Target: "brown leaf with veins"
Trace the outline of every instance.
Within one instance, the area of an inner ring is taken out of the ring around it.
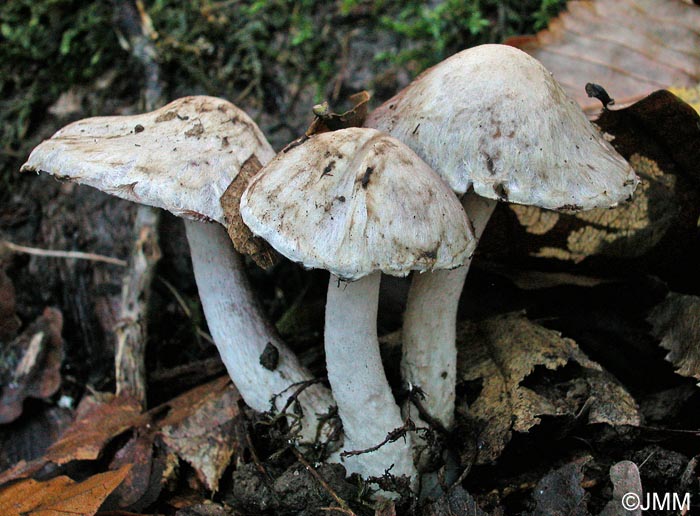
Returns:
[[[669,351],[665,358],[675,366],[678,374],[700,380],[700,297],[675,293],[669,293],[665,300],[654,308],[647,319],[653,326],[653,335],[661,340],[660,346]]]
[[[89,397],[83,400],[77,410],[76,418],[70,427],[66,430],[58,441],[52,444],[43,456],[30,462],[21,461],[12,468],[0,474],[0,485],[12,480],[32,475],[50,463],[62,465],[75,460],[93,460],[99,457],[103,449],[112,439],[130,428],[144,424],[151,419],[148,414],[141,414],[140,403],[129,397],[113,397],[107,402],[96,401]]]
[[[643,492],[639,470],[636,464],[630,461],[622,461],[611,466],[609,474],[613,485],[613,499],[607,503],[600,516],[642,516],[642,510],[638,507],[633,510],[626,510],[623,504],[623,499],[630,506],[634,505],[629,499],[624,499],[625,495],[630,496],[629,493],[633,493],[638,498],[633,498],[632,502],[636,501],[642,501]]]
[[[61,334],[63,322],[62,314],[56,309],[46,308],[41,316],[28,327],[23,333],[7,346],[3,346],[0,358],[0,384],[2,388],[0,395],[0,424],[12,422],[22,414],[23,401],[27,398],[47,399],[57,391],[61,383],[60,368],[63,356],[62,339]]]
[[[613,425],[638,425],[640,421],[639,410],[634,400],[616,379],[587,357],[572,339],[563,338],[558,332],[547,329],[529,321],[521,314],[507,314],[476,323],[464,322],[458,329],[458,383],[481,383],[481,391],[469,407],[467,417],[475,421],[481,429],[479,436],[480,445],[475,462],[485,464],[497,458],[511,438],[512,432],[526,432],[539,423],[542,415],[578,417],[584,412],[588,423],[607,423]],[[570,365],[571,376],[554,382],[537,379],[551,377],[557,379],[554,371],[563,369]]]
[[[180,457],[192,465],[199,478],[209,490],[216,492],[222,474],[229,464],[232,456],[239,448],[239,444],[233,431],[234,419],[238,414],[237,402],[241,397],[226,376],[216,380],[187,393],[187,397],[179,401],[164,421],[160,432],[165,444]],[[179,403],[189,399],[196,399],[196,405]]]
[[[596,83],[603,86],[619,104],[636,100],[656,90],[671,87],[692,87],[700,81],[700,8],[674,0],[598,0],[594,1],[569,1],[567,10],[551,21],[547,29],[534,36],[522,36],[508,39],[506,43],[524,50],[542,62],[585,111],[600,112],[601,105],[596,99],[588,98],[584,88],[587,83]]]
[[[60,476],[44,482],[39,482],[32,479],[27,479],[0,490],[0,513],[4,516],[24,516],[32,514],[38,516],[93,516],[99,509],[105,499],[122,481],[129,472],[131,465],[126,465],[116,471],[110,471],[95,475],[82,482],[77,483],[65,476]]]
[[[243,164],[238,175],[229,185],[220,200],[224,215],[227,231],[233,243],[235,249],[242,254],[250,256],[257,265],[264,269],[268,269],[281,260],[281,255],[276,251],[263,239],[254,235],[244,223],[240,214],[239,208],[241,197],[251,180],[263,166],[253,153]]]

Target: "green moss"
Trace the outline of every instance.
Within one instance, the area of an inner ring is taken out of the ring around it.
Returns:
[[[284,119],[298,92],[311,86],[318,102],[329,94],[340,71],[344,47],[350,38],[356,41],[366,35],[382,35],[392,48],[377,47],[374,53],[375,71],[387,65],[405,67],[415,73],[459,50],[479,43],[498,41],[510,35],[531,32],[543,26],[563,5],[563,0],[445,0],[441,2],[341,0],[332,3],[318,0],[257,0],[253,1],[209,0],[145,0],[144,5],[153,22],[157,51],[168,98],[194,93],[209,93],[280,115],[280,123],[296,129],[304,121]],[[108,70],[117,71],[117,82],[130,84],[133,92],[137,92],[142,75],[119,44],[111,2],[70,0],[13,0],[0,5],[0,137],[0,196],[33,143],[32,130],[45,116],[45,109],[74,84],[90,82]]]
[[[90,81],[111,67],[124,66],[125,54],[119,47],[112,25],[112,15],[108,2],[87,3],[77,0],[13,0],[0,4],[0,126],[0,195],[6,191],[14,176],[18,165],[34,142],[28,140],[33,125],[51,103],[73,84]]]

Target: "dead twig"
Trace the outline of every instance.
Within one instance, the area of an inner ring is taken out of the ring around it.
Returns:
[[[419,430],[426,430],[423,428],[417,428],[413,420],[408,417],[402,426],[390,431],[384,439],[378,444],[368,448],[360,450],[343,451],[340,455],[342,458],[364,454],[373,452],[379,449],[389,443],[394,442],[403,437],[409,432]]]
[[[146,317],[150,288],[156,265],[162,255],[157,240],[157,231],[158,213],[153,209],[138,210],[135,225],[138,235],[132,250],[129,269],[123,280],[120,314],[120,321],[114,330],[116,336],[115,355],[115,375],[117,395],[129,393],[145,407],[146,397],[146,373],[145,369]]]
[[[4,240],[0,242],[0,247],[3,247],[13,252],[28,254],[36,256],[70,259],[78,259],[106,263],[123,267],[127,267],[127,262],[120,259],[93,253],[89,253],[76,251],[69,251],[49,250],[19,245]]]

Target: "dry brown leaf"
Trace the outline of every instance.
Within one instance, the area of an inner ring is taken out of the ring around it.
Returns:
[[[234,419],[238,414],[239,393],[227,378],[222,378],[187,393],[187,398],[194,398],[198,401],[195,407],[184,405],[176,408],[174,403],[172,412],[163,423],[160,432],[166,446],[191,465],[206,488],[216,493],[221,476],[230,463],[232,456],[239,446],[233,429]]]
[[[98,402],[90,398],[85,398],[78,408],[75,420],[58,441],[53,444],[42,457],[28,463],[22,461],[9,470],[0,474],[0,485],[12,480],[32,475],[49,463],[60,465],[76,460],[93,460],[99,457],[105,445],[109,443],[112,439],[130,428],[142,425],[149,420],[149,414],[141,414],[141,408],[139,402],[127,397],[112,397],[108,402]]]
[[[627,510],[624,506],[633,507],[636,501],[642,501],[642,497],[643,493],[640,475],[638,467],[632,461],[621,461],[610,467],[610,477],[613,484],[613,499],[607,503],[600,516],[641,516],[642,512],[639,507],[633,510]],[[624,501],[623,506],[623,497],[628,496]]]
[[[458,330],[458,382],[481,382],[481,391],[467,410],[467,416],[476,422],[481,430],[479,434],[480,445],[475,462],[484,464],[496,459],[510,439],[512,432],[526,432],[539,423],[542,415],[579,417],[584,407],[588,410],[587,419],[588,423],[607,423],[615,425],[638,425],[640,420],[639,411],[634,400],[619,383],[596,363],[588,359],[573,340],[561,337],[559,333],[534,324],[520,314],[510,314],[492,318],[479,323],[463,323]],[[554,371],[568,365],[578,366],[573,377],[559,383],[538,382],[534,371]]]
[[[700,380],[700,297],[673,293],[669,293],[665,300],[653,309],[648,318],[653,327],[653,335],[661,340],[660,346],[669,351],[665,358],[675,366],[678,374]]]
[[[166,464],[166,458],[164,453],[158,453],[154,446],[155,433],[151,430],[142,428],[137,430],[129,441],[118,451],[110,464],[109,469],[114,470],[128,464],[134,464],[129,473],[123,481],[111,494],[105,503],[106,508],[117,508],[135,510],[140,510],[150,505],[156,501],[162,489],[164,481],[163,476]]]
[[[563,85],[569,94],[586,110],[597,112],[602,107],[598,101],[587,97],[584,87],[590,82],[602,85],[618,103],[639,99],[655,90],[672,86],[691,87],[700,82],[700,33],[697,29],[700,25],[700,8],[674,0],[596,0],[592,1],[569,1],[565,12],[551,21],[548,28],[534,36],[510,38],[506,43],[521,48],[541,61]]]
[[[63,323],[62,314],[57,310],[47,307],[41,316],[10,344],[3,347],[0,362],[3,366],[0,372],[0,385],[3,385],[0,397],[0,424],[12,422],[22,413],[23,402],[27,398],[46,399],[55,393],[61,382],[60,369],[63,356],[61,332]]]
[[[129,472],[131,465],[126,465],[116,471],[110,471],[95,475],[82,482],[77,483],[67,477],[62,476],[43,482],[28,479],[12,485],[0,491],[0,513],[4,516],[91,516],[95,514],[105,499],[122,481]]]
[[[223,210],[228,234],[232,241],[235,249],[242,254],[249,255],[262,269],[268,269],[280,261],[281,257],[264,239],[255,236],[243,222],[239,208],[241,197],[251,180],[263,166],[254,154],[242,165],[238,175],[227,188],[220,200],[221,206]]]
[[[369,91],[362,91],[349,96],[348,101],[354,106],[349,110],[339,114],[332,111],[327,102],[314,106],[313,112],[317,116],[305,134],[307,137],[316,134],[353,127],[362,127],[367,116],[370,97]]]
[[[584,479],[582,469],[584,462],[578,461],[566,465],[549,473],[538,482],[533,492],[533,496],[536,506],[531,516],[590,516],[587,506],[587,496],[581,484]]]
[[[370,94],[366,91],[361,91],[348,97],[348,101],[354,106],[349,110],[339,114],[332,111],[327,102],[314,106],[313,111],[315,118],[305,132],[305,134],[288,144],[282,151],[284,153],[292,148],[302,144],[309,139],[311,135],[353,127],[362,127],[367,116],[369,107]]]
[[[88,408],[81,410],[81,406],[88,407],[87,402],[82,402],[75,421],[59,440],[50,447],[45,456],[46,460],[60,465],[75,460],[93,460],[99,457],[105,445],[114,437],[133,427],[138,426],[148,421],[148,415],[142,414],[139,402],[130,397],[122,396],[115,396],[105,403],[90,404]]]

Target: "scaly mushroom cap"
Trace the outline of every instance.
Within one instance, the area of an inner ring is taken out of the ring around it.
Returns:
[[[631,167],[594,128],[576,104],[538,61],[518,49],[503,45],[483,45],[460,52],[426,71],[402,91],[371,113],[365,125],[388,133],[407,144],[444,178],[457,193],[464,193],[472,186],[477,194],[488,198],[558,210],[574,211],[613,206],[629,198],[639,181]]]
[[[403,277],[413,270],[427,270],[458,267],[471,255],[474,246],[470,224],[455,195],[438,175],[411,150],[399,141],[372,129],[351,128],[312,136],[307,142],[280,154],[261,170],[243,195],[240,208],[244,221],[255,234],[265,239],[280,253],[308,268],[323,268],[346,280],[354,280],[376,271]]]
[[[223,223],[223,212],[219,200],[226,189],[237,176],[242,166],[254,155],[262,164],[274,157],[274,152],[258,127],[247,114],[223,99],[204,96],[180,98],[157,110],[139,115],[98,117],[81,120],[67,126],[35,148],[21,170],[51,173],[60,178],[88,185],[125,199],[166,209],[179,216],[195,219],[211,219]]]

